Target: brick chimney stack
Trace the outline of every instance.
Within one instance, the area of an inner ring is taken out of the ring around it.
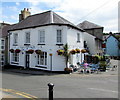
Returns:
[[[27,17],[31,15],[31,14],[28,8],[24,8],[24,10],[21,10],[21,14],[19,14],[19,22],[23,20]]]

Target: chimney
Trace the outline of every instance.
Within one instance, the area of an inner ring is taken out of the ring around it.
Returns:
[[[21,10],[21,14],[19,14],[19,22],[23,20],[29,16],[31,15],[31,14],[28,8],[24,8],[24,10]]]

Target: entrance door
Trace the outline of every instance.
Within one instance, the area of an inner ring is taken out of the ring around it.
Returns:
[[[29,61],[30,55],[27,53],[26,52],[25,59],[25,66],[27,70],[29,67]]]

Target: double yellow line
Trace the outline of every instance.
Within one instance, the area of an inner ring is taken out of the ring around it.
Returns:
[[[0,88],[1,91],[6,92],[17,95],[21,96],[25,98],[28,98],[32,100],[37,100],[37,97],[26,93],[24,92],[17,91],[12,89],[6,89]]]

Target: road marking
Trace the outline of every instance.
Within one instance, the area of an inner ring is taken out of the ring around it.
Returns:
[[[96,88],[89,88],[87,89],[94,90],[106,92],[109,92],[118,93],[118,91],[109,90]]]
[[[36,96],[31,95],[24,92],[17,91],[12,89],[6,89],[0,88],[1,91],[8,92],[14,94],[16,94],[20,96],[34,100],[38,99],[37,98]]]

